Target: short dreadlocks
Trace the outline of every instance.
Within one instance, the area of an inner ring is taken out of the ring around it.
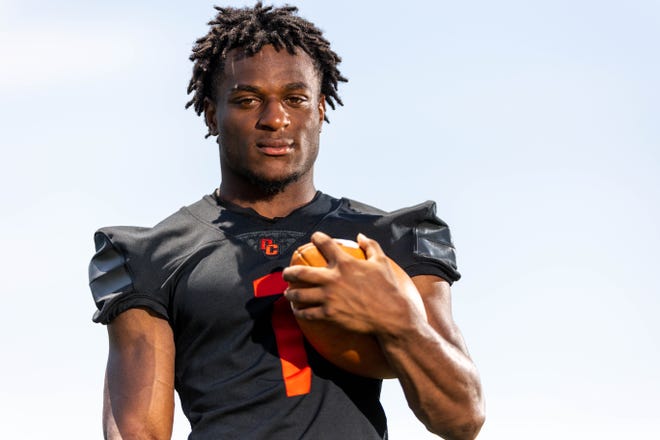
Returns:
[[[344,105],[337,93],[338,81],[347,82],[346,78],[342,76],[337,67],[342,60],[330,47],[330,43],[323,37],[322,31],[310,22],[296,15],[297,7],[286,5],[282,7],[264,6],[258,1],[253,8],[214,7],[219,13],[209,24],[211,28],[207,35],[197,40],[189,60],[194,61],[193,73],[188,88],[188,94],[194,93],[192,99],[186,104],[186,108],[193,106],[197,114],[201,115],[204,110],[204,98],[214,99],[217,74],[224,71],[224,63],[229,51],[236,48],[242,48],[249,57],[257,53],[266,45],[272,45],[278,51],[284,48],[291,54],[295,54],[296,48],[300,48],[310,56],[321,76],[321,90],[331,108],[335,109],[335,102]],[[211,135],[210,130],[206,137]]]

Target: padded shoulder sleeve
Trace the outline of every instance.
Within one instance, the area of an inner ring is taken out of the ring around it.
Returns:
[[[450,230],[447,224],[436,216],[436,203],[428,201],[414,206],[383,214],[374,223],[375,229],[373,238],[379,241],[385,252],[401,266],[410,276],[423,275],[436,275],[451,283],[461,278],[457,268],[455,248],[452,242]],[[355,202],[351,202],[351,208],[362,210]]]
[[[446,223],[435,215],[435,205],[433,202],[429,207],[428,213],[429,215],[413,227],[414,235],[414,254],[420,267],[425,263],[429,264],[435,267],[438,275],[447,280],[450,284],[459,280],[461,276],[457,269],[456,254],[449,227]],[[411,268],[411,270],[419,270],[419,268]]]
[[[98,310],[94,314],[93,321],[105,324],[109,323],[118,315],[129,308],[142,307],[148,308],[164,318],[168,319],[167,306],[167,296],[159,287],[159,279],[163,276],[147,264],[146,259],[140,254],[146,250],[143,241],[149,238],[149,229],[145,228],[123,227],[103,228],[96,232],[94,238],[96,251],[89,265],[89,285]]]
[[[189,264],[194,264],[195,258],[202,258],[206,250],[212,248],[217,242],[226,239],[216,227],[200,220],[193,212],[202,212],[206,202],[203,199],[193,205],[181,209],[152,228],[130,227],[110,227],[101,229],[95,233],[96,252],[89,266],[89,281],[93,297],[98,309],[93,318],[95,322],[107,324],[119,314],[130,308],[145,307],[166,319],[171,319],[171,301],[178,275]],[[214,211],[206,216],[218,214]]]

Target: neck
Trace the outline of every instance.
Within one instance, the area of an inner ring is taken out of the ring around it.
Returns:
[[[316,194],[316,190],[311,180],[304,179],[290,184],[280,192],[275,194],[265,194],[261,191],[252,187],[246,188],[242,188],[238,185],[233,185],[224,179],[217,191],[217,195],[219,199],[226,201],[245,208],[251,208],[260,215],[267,218],[284,217],[293,211],[311,202]]]

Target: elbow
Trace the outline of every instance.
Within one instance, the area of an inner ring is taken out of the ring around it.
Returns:
[[[478,385],[473,387],[459,399],[443,405],[441,410],[437,405],[427,406],[429,411],[421,411],[418,417],[424,424],[429,431],[441,437],[446,440],[472,440],[476,438],[480,431],[485,421],[485,404],[481,392],[481,387]],[[435,410],[430,410],[431,406]]]
[[[485,415],[483,411],[477,411],[470,414],[466,414],[459,419],[455,420],[448,424],[443,424],[442,426],[432,427],[429,430],[447,440],[474,440],[480,431],[485,421]]]
[[[467,405],[463,405],[456,413],[453,417],[440,420],[428,420],[425,424],[429,431],[447,440],[474,440],[480,431],[485,421],[485,411],[483,403],[480,399]]]
[[[160,432],[155,432],[142,426],[133,426],[119,432],[119,430],[115,431],[105,431],[105,440],[168,440],[171,438],[171,434]]]

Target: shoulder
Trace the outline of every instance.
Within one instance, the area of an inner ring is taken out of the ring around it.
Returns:
[[[184,253],[188,250],[206,242],[220,237],[220,230],[213,225],[213,215],[208,201],[204,198],[194,204],[181,208],[177,211],[152,227],[126,226],[114,226],[101,228],[95,232],[95,241],[97,248],[105,243],[110,242],[115,249],[135,256],[142,255],[148,255],[152,258],[157,258],[174,253]]]
[[[354,200],[349,198],[342,198],[341,200],[345,206],[345,208],[353,211],[359,213],[367,214],[372,215],[382,215],[386,214],[386,211],[372,206],[359,201]]]
[[[433,201],[427,201],[414,205],[402,208],[392,211],[386,211],[361,202],[346,198],[342,198],[340,208],[337,214],[339,216],[346,216],[361,220],[366,223],[370,223],[379,228],[400,227],[404,228],[439,229],[448,229],[446,223],[437,216],[436,211],[436,203]],[[450,239],[446,242],[451,243]]]
[[[412,276],[426,274],[432,274],[440,276],[451,283],[461,278],[456,263],[456,254],[449,227],[446,222],[439,218],[436,213],[437,207],[435,201],[428,201],[389,212],[355,200],[343,198],[340,207],[325,224],[331,227],[329,233],[337,235],[337,229],[350,229],[351,234],[357,230],[379,242],[387,254],[396,261]],[[354,238],[343,235],[343,238]]]
[[[108,322],[127,307],[129,298],[131,306],[143,306],[151,308],[159,314],[166,316],[167,283],[185,262],[201,249],[223,239],[223,235],[219,229],[214,227],[207,208],[208,201],[203,199],[191,205],[183,208],[152,227],[118,226],[100,228],[94,233],[95,251],[89,265],[89,284],[96,304],[99,310],[94,317],[95,322]]]
[[[347,211],[368,216],[381,218],[381,222],[395,221],[412,222],[427,220],[439,220],[436,215],[436,202],[429,200],[415,205],[404,207],[391,211],[386,211],[368,204],[348,198],[341,198],[342,208]]]

